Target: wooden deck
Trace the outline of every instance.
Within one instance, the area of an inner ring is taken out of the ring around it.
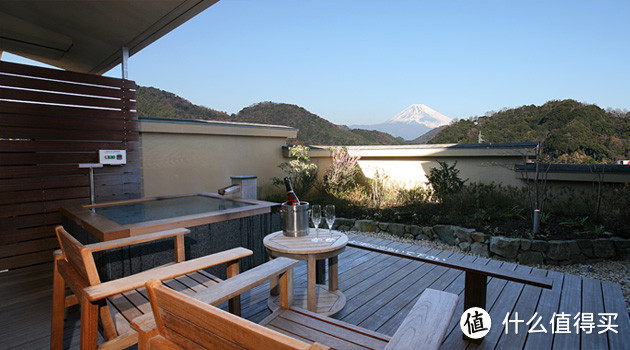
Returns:
[[[474,261],[507,269],[548,276],[554,280],[554,288],[548,290],[493,278],[488,278],[487,308],[492,318],[492,329],[479,346],[463,341],[458,319],[463,313],[464,274],[460,271],[348,247],[339,257],[339,286],[347,298],[347,305],[335,318],[389,335],[393,334],[414,302],[426,287],[460,294],[460,300],[442,348],[447,349],[513,349],[517,348],[536,349],[630,349],[630,319],[619,284],[548,271],[499,261],[354,235],[353,239],[394,248],[426,253],[463,262]],[[48,264],[0,273],[0,349],[49,349],[52,289],[52,266]],[[243,316],[257,323],[270,313],[267,308],[268,284],[264,284],[242,295]],[[75,306],[68,312],[64,337],[64,348],[78,348],[78,310]],[[554,313],[570,314],[571,334],[552,334],[550,321]],[[595,326],[592,334],[576,333],[573,317],[582,312],[593,314]],[[608,331],[599,335],[600,313],[616,313],[618,319],[611,321],[618,333]],[[529,326],[525,324],[535,313],[543,318],[540,323],[548,333],[528,333]],[[512,323],[507,335],[502,322],[508,312],[513,320],[516,312],[523,322],[519,324],[519,332],[515,335]],[[295,270],[296,286],[306,285],[306,263],[301,263]]]

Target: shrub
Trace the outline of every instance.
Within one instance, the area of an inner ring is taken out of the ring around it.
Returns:
[[[382,203],[386,197],[387,193],[394,189],[389,184],[390,179],[388,174],[382,169],[376,169],[373,180],[371,178],[371,186],[373,203],[375,208],[379,209]]]
[[[361,172],[358,162],[361,156],[353,156],[349,154],[346,147],[331,148],[332,154],[332,161],[331,165],[326,172],[323,179],[323,187],[326,192],[330,194],[339,194],[351,191],[355,186],[357,182],[357,178]]]
[[[458,161],[455,161],[450,167],[447,163],[438,160],[439,168],[431,168],[428,176],[427,177],[434,191],[437,198],[441,200],[446,195],[453,193],[459,192],[465,183],[466,182],[459,177],[459,170],[455,168]]]
[[[296,158],[288,162],[281,163],[278,167],[283,171],[284,175],[290,179],[292,183],[294,191],[298,197],[301,197],[307,193],[314,185],[317,178],[317,174],[318,166],[310,162],[309,149],[307,146],[295,145],[289,149],[289,157]],[[273,184],[277,186],[283,186],[283,179],[273,178]]]
[[[397,201],[402,205],[406,205],[416,203],[420,203],[429,201],[432,195],[431,189],[421,185],[409,189],[405,188],[399,188],[397,196]]]

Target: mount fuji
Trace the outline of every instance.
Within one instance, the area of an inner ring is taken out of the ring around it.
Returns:
[[[435,128],[449,124],[453,120],[423,104],[413,104],[384,123],[368,125],[351,125],[350,128],[357,129],[377,130],[385,132],[397,137],[401,137],[407,140],[417,139],[416,138]]]

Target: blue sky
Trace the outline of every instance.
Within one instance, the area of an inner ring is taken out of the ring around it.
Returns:
[[[296,104],[337,124],[369,124],[385,121],[411,104],[422,103],[452,118],[465,118],[508,107],[543,103],[549,100],[570,98],[604,107],[630,109],[630,1],[434,1],[392,0],[388,1],[350,0],[286,1],[221,0],[204,12],[130,58],[129,73],[131,79],[144,86],[152,86],[175,93],[197,104],[232,113],[261,100]],[[105,75],[120,77],[120,68],[116,68]]]

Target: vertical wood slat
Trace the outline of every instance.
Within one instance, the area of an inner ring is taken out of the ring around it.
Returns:
[[[47,233],[51,226],[62,223],[56,208],[65,203],[78,201],[89,205],[89,183],[87,179],[88,170],[78,168],[78,163],[98,163],[98,149],[120,149],[128,151],[128,163],[123,166],[108,166],[95,170],[96,202],[126,198],[137,198],[141,196],[141,186],[138,121],[135,111],[135,82],[120,79],[5,62],[0,62],[0,182],[0,201],[4,210],[0,211],[0,253],[0,269],[10,269],[52,261],[52,250],[56,248],[51,239],[55,232]]]

